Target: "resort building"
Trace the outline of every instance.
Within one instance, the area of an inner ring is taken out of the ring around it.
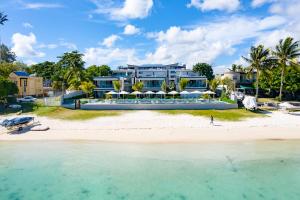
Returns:
[[[198,90],[203,92],[207,87],[207,80],[205,76],[202,76],[196,73],[191,70],[186,68],[186,65],[181,65],[177,63],[175,64],[166,65],[158,64],[136,65],[128,65],[125,67],[118,67],[118,70],[113,70],[111,76],[102,77],[98,77],[94,78],[94,83],[96,87],[94,91],[96,97],[103,97],[105,93],[114,90],[113,81],[117,80],[121,81],[122,85],[121,90],[124,90],[128,92],[132,92],[132,86],[137,82],[143,82],[143,92],[150,91],[157,92],[161,90],[161,86],[164,81],[169,85],[173,85],[175,86],[174,90],[179,90],[179,83],[182,78],[185,78],[189,80],[189,82],[185,90],[190,91]]]
[[[41,77],[37,77],[33,75],[29,75],[27,72],[21,71],[14,71],[16,72],[12,72],[9,76],[9,79],[15,83],[18,87],[19,91],[17,95],[22,97],[27,96],[39,96],[43,94],[43,78]]]
[[[234,81],[235,85],[236,88],[240,88],[242,89],[247,88],[251,88],[256,81],[256,72],[254,72],[250,75],[245,72],[238,71],[234,71],[230,70],[221,75],[221,77],[222,79],[227,78],[229,78]]]

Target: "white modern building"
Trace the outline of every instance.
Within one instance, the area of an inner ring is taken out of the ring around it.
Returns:
[[[190,91],[198,90],[203,92],[207,87],[207,81],[206,77],[198,74],[189,69],[186,68],[186,65],[181,65],[177,63],[168,65],[157,64],[135,65],[128,65],[125,67],[118,67],[118,69],[112,71],[112,76],[98,77],[94,78],[94,83],[96,87],[94,91],[96,97],[103,97],[105,93],[114,90],[113,81],[117,80],[121,81],[122,85],[122,89],[128,92],[132,92],[132,85],[136,83],[141,81],[144,85],[143,91],[151,91],[156,92],[161,90],[161,86],[164,81],[170,86],[172,81],[175,86],[174,90],[179,90],[179,85],[180,79],[185,78],[189,80],[189,82],[185,90]]]

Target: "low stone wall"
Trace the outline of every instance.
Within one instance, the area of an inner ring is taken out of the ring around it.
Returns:
[[[213,103],[193,104],[94,104],[90,103],[88,104],[83,104],[81,105],[81,109],[86,110],[201,110],[214,109],[218,110],[233,109],[238,108],[238,104],[217,103]],[[64,107],[69,108],[74,108],[74,105],[63,105]]]

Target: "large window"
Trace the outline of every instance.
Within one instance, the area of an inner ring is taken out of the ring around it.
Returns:
[[[144,88],[160,88],[162,84],[163,80],[143,80],[144,86]]]
[[[203,87],[207,87],[206,86],[205,80],[190,80],[187,86],[189,88]]]
[[[96,86],[99,88],[113,88],[113,83],[110,79],[109,81],[98,81],[96,82]]]

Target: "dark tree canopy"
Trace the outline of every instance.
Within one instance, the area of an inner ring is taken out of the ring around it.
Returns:
[[[42,77],[46,80],[51,80],[54,75],[59,71],[59,67],[54,62],[44,61],[46,62],[39,63],[31,66],[32,70],[32,72],[36,74],[38,76]]]
[[[193,71],[200,74],[201,75],[202,75],[206,76],[209,81],[213,79],[214,77],[212,66],[206,63],[197,63],[197,64],[193,66]]]
[[[101,76],[109,76],[111,73],[111,68],[109,66],[105,65],[98,66],[94,65],[91,66],[86,69],[86,73],[87,77],[89,80],[93,80],[94,77]]]
[[[0,99],[3,99],[9,96],[10,95],[14,95],[18,93],[18,88],[15,83],[14,83],[11,81],[4,78],[1,78],[0,76]]]
[[[16,61],[16,57],[15,53],[10,50],[6,45],[2,44],[0,46],[0,62],[6,62],[11,63],[15,61]]]

